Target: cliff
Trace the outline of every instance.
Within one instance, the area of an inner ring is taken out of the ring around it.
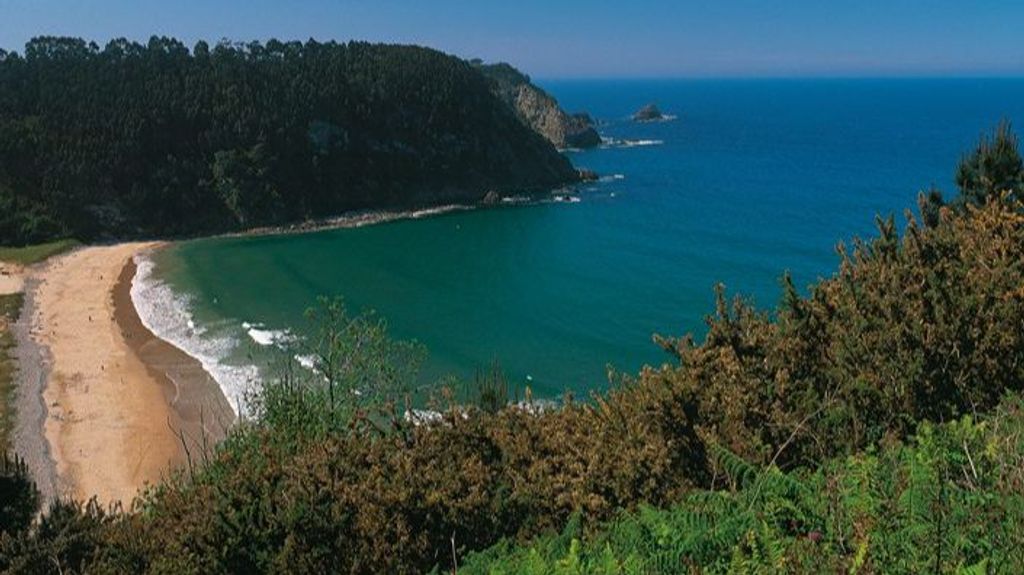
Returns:
[[[520,120],[560,149],[593,147],[601,144],[601,139],[590,116],[586,114],[569,114],[560,107],[556,99],[538,87],[532,84],[530,78],[510,65],[503,63],[487,65],[476,59],[472,62],[492,83],[494,93],[514,110]]]

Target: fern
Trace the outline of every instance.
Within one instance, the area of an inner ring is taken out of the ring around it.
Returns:
[[[585,573],[773,573],[786,572],[911,573],[924,572],[1005,573],[1024,572],[1024,474],[1020,470],[1024,455],[1024,410],[1019,399],[1010,397],[1001,411],[980,423],[967,417],[941,426],[922,425],[914,441],[827,463],[813,473],[783,472],[772,466],[762,470],[718,445],[709,450],[719,470],[727,475],[733,489],[697,491],[682,498],[674,507],[663,509],[641,506],[587,537],[580,539],[580,516],[575,516],[562,534],[538,540],[529,547],[511,547],[496,555],[485,553],[469,558],[464,573],[484,573],[490,565],[501,565],[501,573],[559,572],[570,567]]]

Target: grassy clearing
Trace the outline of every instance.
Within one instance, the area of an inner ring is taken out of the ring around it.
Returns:
[[[8,247],[0,247],[0,261],[18,264],[28,266],[43,261],[51,257],[70,250],[80,245],[79,241],[72,239],[65,239],[47,243],[23,247],[14,248]]]
[[[9,295],[0,295],[0,453],[6,453],[9,446],[9,439],[14,426],[14,417],[13,394],[15,386],[14,380],[16,369],[16,365],[12,353],[15,343],[14,337],[9,327],[18,318],[23,302],[23,294],[11,294]]]

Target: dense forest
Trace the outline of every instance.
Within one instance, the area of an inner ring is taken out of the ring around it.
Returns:
[[[494,95],[491,82],[463,60],[421,47],[358,43],[278,42],[210,45],[201,41],[191,50],[175,39],[153,37],[146,45],[117,39],[103,47],[75,38],[42,37],[27,43],[23,54],[0,52],[0,246],[71,236],[83,239],[213,232],[332,216],[347,210],[478,201],[489,191],[527,191],[553,187],[577,180],[571,165],[545,139],[522,125],[511,109]]]
[[[34,521],[37,495],[23,467],[13,460],[0,467],[0,571],[22,573],[244,573],[277,572],[403,573],[682,573],[687,572],[1018,573],[1024,570],[1024,203],[1024,171],[1015,136],[1004,126],[963,159],[956,177],[962,193],[948,204],[937,191],[920,195],[920,216],[910,215],[901,233],[893,218],[878,218],[878,237],[841,246],[838,271],[801,294],[786,278],[779,306],[769,314],[720,291],[705,340],[657,338],[673,361],[617,379],[612,391],[580,401],[567,396],[556,408],[514,402],[499,368],[479,375],[473,401],[457,401],[449,388],[439,388],[432,402],[436,417],[409,418],[406,399],[422,349],[387,338],[382,320],[373,316],[348,317],[339,303],[325,300],[310,316],[321,329],[312,340],[319,376],[286,367],[252,396],[251,413],[222,444],[137,500],[128,512],[60,500]]]

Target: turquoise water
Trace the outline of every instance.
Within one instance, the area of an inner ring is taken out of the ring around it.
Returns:
[[[780,274],[789,269],[800,287],[833,272],[837,241],[872,233],[874,214],[897,214],[914,205],[918,191],[934,184],[951,195],[957,158],[1002,118],[1024,122],[1024,80],[964,80],[554,81],[542,82],[569,110],[587,110],[602,123],[599,131],[612,142],[601,149],[568,153],[577,166],[595,169],[606,178],[575,191],[581,202],[498,208],[304,235],[200,240],[184,243],[158,256],[154,280],[166,281],[176,294],[190,297],[187,309],[203,338],[219,338],[221,361],[241,366],[259,345],[249,338],[243,321],[264,330],[300,333],[306,327],[301,313],[320,295],[341,295],[353,310],[372,308],[387,318],[396,337],[422,341],[431,352],[427,373],[466,375],[497,358],[516,383],[531,377],[534,392],[551,395],[570,389],[579,392],[606,386],[606,364],[633,373],[644,363],[659,364],[670,359],[651,342],[651,334],[703,333],[703,316],[713,309],[713,287],[718,281],[767,309],[777,304]],[[670,122],[637,124],[627,120],[630,113],[649,101],[678,118]],[[153,323],[181,321],[168,315]]]

